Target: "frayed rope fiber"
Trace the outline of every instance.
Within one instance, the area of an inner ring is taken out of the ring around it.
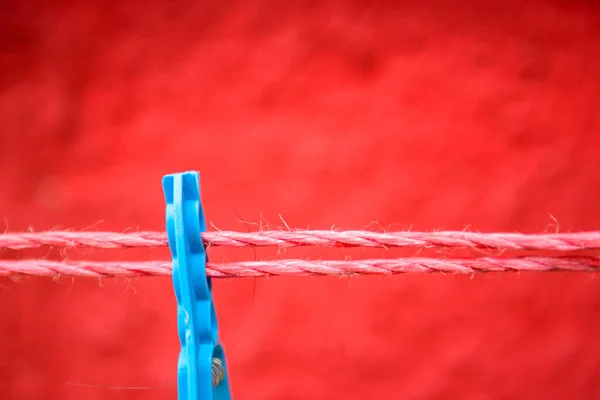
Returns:
[[[393,232],[314,230],[296,231],[270,230],[272,231],[246,232],[216,231],[203,233],[202,237],[206,247],[224,246],[237,247],[265,247],[269,246],[282,247],[314,246],[331,247],[369,247],[390,248],[395,247],[499,249],[529,251],[561,251],[600,250],[600,232],[533,234],[511,233],[482,233],[462,231],[414,232],[407,231]],[[46,246],[76,248],[86,247],[93,248],[131,248],[164,247],[168,245],[166,234],[161,232],[133,232],[127,233],[95,232],[47,231],[40,232],[6,233],[0,235],[0,249],[22,250]]]
[[[276,276],[296,276],[319,275],[343,276],[362,275],[389,275],[409,273],[435,273],[470,274],[486,272],[536,272],[559,271],[584,272],[600,272],[600,257],[543,257],[501,258],[485,257],[473,259],[439,259],[410,257],[399,259],[387,259],[323,261],[295,260],[233,262],[223,264],[207,263],[207,276],[218,278]],[[0,260],[0,276],[28,275],[57,277],[64,275],[90,277],[118,277],[159,276],[171,274],[171,263],[166,261],[134,262],[111,262],[24,260]]]

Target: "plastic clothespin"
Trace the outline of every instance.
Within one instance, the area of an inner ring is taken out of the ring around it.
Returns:
[[[211,279],[207,277],[206,270],[207,257],[201,235],[206,229],[205,217],[200,199],[199,175],[196,171],[165,175],[162,182],[166,203],[166,222],[169,247],[172,255],[173,267],[173,282],[177,303],[178,333],[181,347],[178,364],[178,400],[231,400],[224,352],[218,341],[218,326],[215,308],[213,303]]]

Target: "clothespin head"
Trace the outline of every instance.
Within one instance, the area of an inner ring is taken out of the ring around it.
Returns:
[[[186,172],[167,175],[163,178],[163,189],[166,201],[166,222],[169,246],[173,261],[173,282],[177,304],[178,332],[181,348],[178,365],[178,400],[231,400],[225,355],[218,341],[218,327],[216,313],[213,301],[211,280],[207,277],[206,268],[207,257],[201,235],[206,229],[204,213],[200,199],[199,176],[197,172]]]

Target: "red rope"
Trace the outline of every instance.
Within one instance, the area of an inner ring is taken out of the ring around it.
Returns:
[[[220,231],[203,233],[203,239],[206,246],[258,247],[272,246],[283,247],[308,246],[343,247],[416,247],[420,248],[453,247],[488,249],[504,249],[538,251],[557,251],[600,250],[600,232],[537,234],[505,233],[482,233],[462,231],[420,232],[390,232],[384,233],[365,231],[281,231],[273,230],[249,233]],[[135,232],[127,233],[48,231],[44,232],[6,233],[0,235],[0,249],[11,249],[15,250],[35,248],[45,246],[68,247],[124,248],[149,247],[167,247],[167,238],[165,233],[157,232]]]
[[[389,275],[407,273],[444,273],[471,274],[483,272],[506,272],[527,271],[544,272],[549,271],[600,272],[600,257],[554,257],[496,258],[485,257],[476,259],[440,259],[418,258],[358,260],[352,261],[317,261],[299,260],[255,261],[235,262],[223,264],[207,263],[207,274],[213,277],[224,278],[239,277],[282,276],[331,275],[336,276],[359,275]],[[0,260],[0,276],[24,275],[49,276],[71,275],[90,277],[134,277],[148,275],[169,275],[171,271],[171,263],[166,261],[142,262],[107,262],[31,260]]]

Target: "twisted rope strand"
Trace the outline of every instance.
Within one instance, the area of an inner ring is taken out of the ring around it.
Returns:
[[[126,248],[164,247],[168,245],[166,233],[160,232],[135,232],[125,233],[103,232],[83,232],[61,231],[47,231],[43,232],[30,232],[8,233],[0,234],[0,249],[20,250],[37,248],[47,246],[73,248],[82,248],[80,247],[111,249]]]
[[[248,232],[219,231],[202,233],[206,247],[217,246],[242,247],[265,247],[269,246],[282,247],[313,246],[336,247],[370,247],[389,248],[393,247],[502,249],[536,251],[563,251],[600,250],[600,231],[572,233],[533,234],[511,233],[482,233],[462,231],[418,232],[403,231],[399,232],[343,231],[317,230],[312,231],[274,231]],[[155,247],[164,247],[168,245],[166,234],[161,232],[134,232],[128,233],[48,231],[44,232],[4,233],[0,235],[0,249],[18,250],[36,248],[44,246],[67,247],[126,248]]]
[[[336,276],[359,275],[390,275],[408,273],[439,273],[470,274],[486,272],[505,272],[528,271],[542,272],[551,271],[600,272],[600,257],[552,257],[498,258],[485,257],[474,259],[440,259],[420,258],[380,259],[345,261],[315,261],[301,260],[255,261],[235,262],[222,264],[214,263],[207,263],[207,275],[217,278],[279,276],[331,275]],[[171,275],[171,263],[166,261],[138,262],[106,262],[31,260],[0,260],[0,276],[28,275],[39,276],[50,276],[71,275],[87,277],[126,277]]]

